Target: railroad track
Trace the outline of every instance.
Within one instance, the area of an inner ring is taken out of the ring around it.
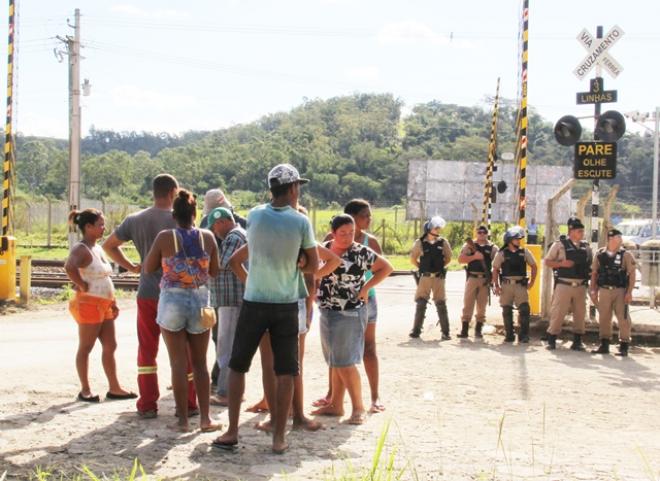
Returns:
[[[31,283],[32,287],[62,288],[68,285],[73,285],[64,271],[64,261],[60,260],[48,260],[36,259],[31,262],[32,269],[31,278]],[[116,288],[126,290],[137,290],[138,287],[139,277],[131,274],[112,275],[113,282]],[[20,282],[20,269],[17,269],[16,278],[17,276],[17,283]],[[19,260],[16,264],[20,264]]]
[[[46,260],[34,259],[32,263],[31,286],[36,287],[61,288],[67,285],[73,285],[64,271],[64,261],[58,260]],[[112,275],[113,282],[116,288],[126,290],[137,290],[138,287],[139,277],[131,274]],[[394,276],[411,274],[411,271],[395,271],[390,275]],[[16,270],[17,284],[20,280],[20,269]],[[19,260],[16,264],[20,264]]]

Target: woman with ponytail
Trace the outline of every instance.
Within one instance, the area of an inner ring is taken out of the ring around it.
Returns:
[[[196,216],[196,200],[192,193],[184,189],[180,189],[173,203],[173,217],[178,227],[161,231],[156,238],[145,260],[144,267],[146,273],[154,272],[161,268],[163,272],[161,280],[156,322],[159,326],[168,351],[171,367],[172,383],[178,421],[172,428],[177,431],[186,432],[190,430],[188,422],[188,389],[187,364],[189,355],[192,362],[193,378],[197,394],[200,413],[200,431],[207,432],[218,430],[220,426],[212,422],[209,412],[210,381],[206,358],[208,348],[210,329],[202,320],[201,309],[209,306],[207,284],[209,276],[215,277],[218,272],[218,259],[217,246],[213,232],[193,227]]]
[[[69,310],[78,324],[79,344],[76,356],[76,366],[81,385],[81,390],[78,395],[78,400],[85,402],[100,402],[99,396],[92,394],[88,377],[89,354],[98,338],[102,346],[102,364],[109,383],[109,389],[106,395],[106,400],[128,399],[137,398],[136,394],[127,391],[122,388],[117,378],[115,357],[116,343],[114,322],[119,312],[115,302],[113,284],[111,278],[112,269],[97,241],[102,238],[105,228],[105,220],[101,211],[94,209],[86,209],[82,211],[72,211],[69,216],[69,222],[77,227],[82,232],[82,240],[74,245],[65,264],[65,269],[76,290],[75,297],[69,302]]]

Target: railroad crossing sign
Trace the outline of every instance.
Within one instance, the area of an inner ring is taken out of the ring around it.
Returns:
[[[578,92],[576,98],[577,104],[585,104],[606,103],[617,102],[617,90],[604,90],[604,83],[601,77],[590,79],[590,92]]]
[[[579,142],[575,144],[574,178],[583,180],[588,179],[594,180],[599,179],[614,179],[616,176],[617,142],[595,142]]]
[[[611,47],[624,35],[624,31],[616,24],[602,39],[594,38],[585,28],[578,34],[577,39],[588,52],[587,56],[581,61],[574,71],[574,73],[581,81],[597,64],[603,67],[614,79],[620,74],[623,68],[608,52]]]

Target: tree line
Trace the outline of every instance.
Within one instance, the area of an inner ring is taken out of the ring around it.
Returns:
[[[400,204],[406,193],[408,159],[429,159],[486,161],[492,114],[488,108],[461,106],[434,101],[415,105],[407,116],[402,115],[403,102],[389,94],[357,94],[325,100],[306,100],[291,111],[266,115],[254,122],[210,132],[191,131],[179,136],[146,132],[117,132],[92,128],[82,141],[82,195],[89,198],[142,204],[149,201],[151,178],[162,171],[176,175],[182,185],[198,194],[215,187],[223,188],[245,203],[254,203],[264,197],[265,177],[270,167],[280,162],[290,162],[312,181],[305,190],[306,203],[311,199],[319,205],[361,197],[375,203]],[[32,195],[65,199],[68,182],[68,148],[66,140],[18,135],[16,146],[16,172],[19,190]],[[650,136],[627,134],[619,143],[617,183],[622,186],[619,197],[632,202],[640,194],[640,185],[647,184],[651,174],[653,146]],[[559,146],[554,140],[552,123],[530,109],[529,124],[529,164],[572,165],[572,149]],[[516,108],[505,105],[499,108],[498,153],[515,151]]]

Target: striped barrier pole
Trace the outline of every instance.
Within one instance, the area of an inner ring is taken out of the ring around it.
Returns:
[[[14,0],[9,0],[8,50],[7,77],[7,98],[6,109],[5,140],[3,174],[4,172],[3,183],[2,216],[2,236],[6,236],[10,234],[12,230],[10,215],[11,187],[11,181],[13,158],[13,142],[12,121],[13,99],[14,46],[15,16],[15,7]]]
[[[518,215],[518,223],[521,227],[526,228],[526,179],[528,136],[527,94],[528,66],[528,52],[529,0],[523,0],[523,14],[521,78],[521,99],[520,120],[519,143],[519,184]]]
[[[496,157],[497,141],[497,125],[499,101],[500,78],[498,77],[492,117],[491,130],[488,152],[488,160],[486,174],[486,178],[484,186],[484,194],[482,214],[482,223],[488,227],[488,231],[490,232],[492,213],[492,194],[493,184],[492,179]]]

